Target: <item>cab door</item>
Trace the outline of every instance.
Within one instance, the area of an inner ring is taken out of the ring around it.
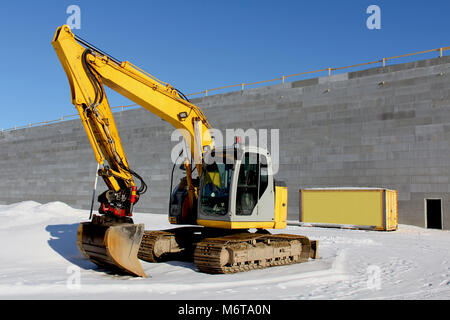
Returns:
[[[239,168],[236,195],[236,210],[235,212],[237,216],[251,216],[257,214],[258,208],[257,204],[259,197],[259,176],[260,172],[259,165],[259,159],[258,154],[254,153],[246,152],[243,157]]]
[[[273,180],[270,170],[269,158],[264,154],[253,152],[246,152],[243,156],[237,175],[237,181],[235,201],[235,213],[236,221],[272,221],[274,214],[273,188],[268,187]]]

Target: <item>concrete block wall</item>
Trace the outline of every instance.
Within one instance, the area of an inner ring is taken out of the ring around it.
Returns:
[[[214,129],[279,129],[279,142],[277,146],[279,150],[279,171],[276,178],[287,182],[289,190],[288,212],[290,220],[298,217],[299,189],[306,187],[341,187],[345,186],[368,187],[384,187],[398,190],[400,223],[425,226],[425,198],[442,198],[444,228],[449,230],[450,127],[450,57],[443,57],[305,80],[194,99],[193,103],[202,108]],[[44,202],[60,200],[79,208],[89,208],[96,165],[89,143],[78,119],[46,126],[24,129],[0,134],[0,203],[8,203],[26,200]],[[149,186],[148,194],[144,195],[135,210],[141,212],[167,213],[171,164],[171,151],[176,142],[171,141],[172,127],[143,108],[114,113],[120,134],[132,168],[143,176]],[[102,182],[98,189],[105,189]]]

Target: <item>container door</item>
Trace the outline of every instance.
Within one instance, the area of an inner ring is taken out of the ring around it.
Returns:
[[[397,191],[393,190],[386,190],[386,222],[386,230],[396,230],[398,225],[397,199]]]

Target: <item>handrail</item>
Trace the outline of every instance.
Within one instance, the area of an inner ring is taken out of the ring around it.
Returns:
[[[245,86],[257,85],[258,84],[276,81],[280,81],[281,80],[283,84],[287,78],[316,73],[323,72],[327,71],[329,77],[333,71],[337,71],[352,68],[379,63],[381,63],[384,68],[386,65],[386,61],[415,55],[424,54],[437,51],[440,52],[440,57],[444,56],[443,55],[443,51],[450,50],[450,46],[446,46],[448,47],[444,47],[417,52],[400,55],[381,59],[374,61],[336,68],[332,67],[305,72],[288,75],[273,79],[255,82],[247,83],[243,83],[232,85],[215,88],[189,94],[186,96],[191,96],[203,94],[207,96],[209,92],[224,89],[241,86],[243,92]]]
[[[76,114],[70,114],[72,115],[67,115],[63,116],[58,119],[51,120],[38,122],[34,123],[29,123],[28,125],[16,126],[11,128],[5,129],[1,128],[0,133],[5,132],[23,129],[31,127],[48,125],[49,124],[62,122],[67,120],[71,120],[72,118],[76,118],[80,115]],[[133,107],[137,107],[139,105],[135,104],[130,104],[132,105],[121,106],[111,107],[112,110],[121,109],[122,112],[126,109]]]
[[[283,76],[277,78],[255,82],[247,83],[242,83],[214,88],[194,93],[186,94],[186,96],[194,96],[204,94],[206,97],[212,91],[227,89],[237,87],[241,87],[241,91],[245,91],[245,87],[271,82],[280,81],[284,84],[286,79],[299,76],[323,72],[328,72],[328,76],[331,76],[332,72],[351,68],[380,63],[385,67],[387,61],[412,56],[434,52],[439,52],[439,57],[443,57],[443,52],[450,50],[450,46],[427,50],[395,56],[383,58],[379,60],[362,63],[348,66],[334,68],[332,67],[299,73]],[[61,122],[78,116],[78,114],[73,114],[71,115],[67,115],[55,120],[45,121],[34,123],[29,123],[28,125],[18,126],[7,129],[1,129],[0,133],[22,129],[31,127],[40,126]],[[137,103],[132,105],[112,107],[111,110],[121,109],[123,112],[125,108],[138,107]]]

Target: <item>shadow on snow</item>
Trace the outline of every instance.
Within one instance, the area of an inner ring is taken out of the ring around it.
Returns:
[[[56,252],[68,261],[73,264],[83,269],[88,270],[97,269],[97,266],[85,258],[79,251],[76,244],[77,236],[78,223],[73,224],[66,224],[48,225],[45,230],[49,233],[51,237],[48,241],[49,246]]]

